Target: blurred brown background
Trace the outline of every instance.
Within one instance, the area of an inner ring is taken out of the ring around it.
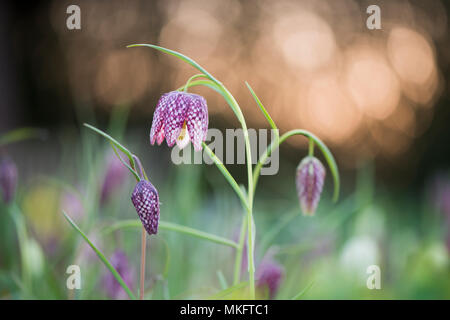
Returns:
[[[156,101],[161,94],[181,86],[196,71],[175,59],[146,48],[125,49],[126,45],[136,43],[153,43],[179,51],[193,58],[224,83],[239,101],[250,127],[268,127],[264,119],[244,85],[247,80],[262,100],[282,132],[296,128],[310,129],[327,142],[336,154],[342,170],[351,172],[362,160],[376,159],[379,178],[392,184],[421,186],[429,174],[448,167],[450,156],[448,148],[450,142],[449,83],[450,43],[448,29],[448,1],[354,1],[350,0],[278,1],[197,0],[193,1],[44,1],[33,3],[1,2],[0,10],[0,132],[24,125],[45,127],[55,132],[67,126],[77,126],[82,115],[94,112],[100,120],[106,121],[112,109],[119,106],[131,107],[129,125],[149,131]],[[193,89],[205,95],[208,101],[211,127],[226,128],[238,126],[231,111],[219,95],[204,89]],[[367,30],[366,25],[366,8],[372,4],[380,5],[382,30]],[[81,30],[68,30],[66,26],[66,7],[76,3],[81,9]],[[304,146],[302,139],[293,140],[281,150],[293,162],[300,158],[290,146]]]

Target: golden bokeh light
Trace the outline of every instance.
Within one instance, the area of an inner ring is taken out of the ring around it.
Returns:
[[[237,1],[206,0],[150,2],[135,0],[129,5],[112,0],[108,2],[95,2],[83,1],[85,32],[71,33],[61,27],[60,13],[64,6],[54,3],[51,9],[52,21],[66,58],[69,77],[68,82],[75,99],[94,102],[94,106],[111,107],[121,103],[135,107],[134,112],[150,115],[153,108],[142,108],[166,91],[175,90],[197,71],[174,58],[144,49],[123,49],[125,45],[135,42],[154,43],[183,53],[194,59],[224,83],[237,99],[248,121],[249,127],[268,127],[245,85],[244,80],[251,84],[282,132],[296,128],[310,129],[339,150],[353,150],[363,156],[376,155],[384,151],[391,156],[401,154],[429,127],[433,113],[433,106],[444,86],[435,51],[435,43],[445,38],[446,15],[436,0],[428,12],[413,3],[393,0],[385,3],[382,8],[382,30],[368,30],[365,24],[366,13],[364,5],[352,0],[343,0],[338,3],[330,0],[313,1],[305,0],[261,1],[256,4]],[[213,126],[216,119],[221,119],[219,126],[238,126],[233,113],[218,93],[197,87],[191,91],[204,95],[207,100]],[[433,15],[438,20],[435,28],[431,22]]]
[[[297,13],[289,13],[277,20],[274,26],[274,38],[282,52],[284,58],[290,66],[306,70],[311,71],[330,63],[336,51],[336,45],[333,32],[328,24],[320,17],[316,14],[306,11],[302,11]]]
[[[311,126],[320,135],[331,142],[336,143],[342,143],[352,135],[358,128],[361,122],[362,118],[361,112],[355,106],[342,89],[340,82],[336,75],[331,73],[318,75],[311,83],[307,91],[306,106],[306,110],[302,113],[302,117],[306,116],[304,126]]]
[[[95,90],[96,96],[100,101],[109,105],[113,105],[130,104],[140,99],[145,94],[151,80],[152,72],[151,63],[146,54],[140,50],[131,51],[126,49],[120,49],[106,54],[99,65],[95,83]]]
[[[378,119],[383,119],[390,115],[395,109],[400,99],[400,86],[396,76],[391,69],[383,55],[378,50],[367,45],[357,45],[347,51],[346,64],[346,86],[349,93],[353,100],[363,113],[370,117]]]

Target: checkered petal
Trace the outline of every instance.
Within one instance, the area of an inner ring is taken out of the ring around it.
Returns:
[[[175,143],[181,132],[183,124],[186,119],[186,115],[190,101],[190,94],[183,92],[174,91],[169,94],[169,99],[165,118],[164,123],[166,135],[166,140],[169,147],[172,147]]]
[[[164,121],[167,107],[169,98],[169,94],[163,94],[158,102],[156,109],[154,113],[152,125],[150,133],[150,144],[154,146],[155,140],[159,146],[164,139],[165,135],[164,125]]]
[[[308,156],[302,160],[297,168],[296,181],[297,192],[301,208],[304,215],[314,215],[315,212],[318,205],[323,187],[325,176],[325,169],[321,162],[316,157]]]
[[[149,235],[157,234],[160,215],[159,202],[159,198],[157,190],[153,186],[148,180],[142,180],[138,182],[133,191],[131,198],[133,204],[144,227]]]
[[[188,111],[187,112],[187,127],[190,138],[193,144],[196,151],[200,151],[202,148],[202,142],[206,140],[208,127],[208,110],[206,101],[201,95],[191,94],[191,99]]]

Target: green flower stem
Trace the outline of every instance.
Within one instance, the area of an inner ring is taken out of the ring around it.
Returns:
[[[309,141],[309,150],[308,154],[311,158],[314,154],[314,141],[310,136]]]
[[[192,228],[169,222],[159,221],[159,229],[173,231],[185,234],[202,239],[211,241],[212,242],[228,246],[235,248],[238,248],[238,244],[235,242],[225,238],[209,233],[205,232]],[[127,228],[138,228],[142,226],[141,220],[133,219],[128,220],[123,220],[114,224],[103,229],[102,234],[106,235],[116,230]]]
[[[252,224],[253,218],[252,210],[253,202],[253,193],[254,189],[253,184],[253,173],[251,151],[248,131],[245,119],[239,106],[235,99],[225,86],[205,69],[192,59],[176,51],[150,44],[133,44],[126,47],[137,47],[141,46],[148,47],[155,49],[174,56],[186,62],[197,69],[213,82],[216,86],[215,87],[220,90],[220,92],[234,112],[242,126],[246,147],[246,151],[248,178],[248,194],[247,207],[248,233],[248,249],[249,271],[250,295],[251,299],[255,299],[253,251],[253,222]]]
[[[256,187],[262,166],[270,155],[272,151],[279,147],[285,140],[292,136],[297,135],[302,135],[308,138],[314,142],[322,152],[330,168],[333,178],[334,184],[334,188],[333,201],[337,201],[339,196],[339,186],[340,182],[338,168],[334,158],[332,154],[326,145],[317,137],[313,134],[306,130],[299,129],[295,129],[287,132],[281,136],[279,140],[274,140],[271,144],[261,156],[256,165],[253,173],[254,183],[255,189]]]
[[[234,276],[233,281],[233,285],[239,284],[240,278],[242,259],[242,254],[245,243],[245,237],[247,226],[247,216],[243,214],[243,220],[241,226],[239,241],[237,249],[235,255]]]
[[[207,86],[214,89],[222,95],[231,107],[241,124],[243,131],[246,148],[246,153],[247,159],[246,159],[248,179],[248,190],[254,190],[253,181],[253,170],[252,166],[250,142],[249,139],[247,126],[241,110],[235,99],[231,94],[220,82],[212,80],[213,83],[201,80],[193,82],[192,86],[196,85],[196,83]],[[246,202],[247,218],[248,253],[249,276],[250,292],[250,298],[254,300],[255,296],[254,275],[255,271],[254,264],[253,241],[253,215],[252,210],[253,204],[254,192],[248,192],[248,197]],[[239,196],[240,194],[235,187],[233,187]],[[227,176],[222,172],[227,179]]]

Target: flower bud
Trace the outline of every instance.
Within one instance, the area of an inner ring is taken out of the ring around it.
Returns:
[[[297,168],[296,181],[297,192],[300,204],[303,214],[312,216],[315,213],[321,194],[325,177],[325,169],[321,162],[316,158],[312,156],[308,156],[301,161]]]
[[[158,192],[150,182],[146,180],[141,180],[136,185],[132,194],[131,199],[133,204],[144,227],[149,235],[156,234],[158,230],[159,216],[160,218],[159,199]]]
[[[2,192],[3,200],[6,204],[10,203],[14,197],[17,181],[17,168],[15,164],[12,160],[8,158],[1,159],[0,168],[0,187]]]

